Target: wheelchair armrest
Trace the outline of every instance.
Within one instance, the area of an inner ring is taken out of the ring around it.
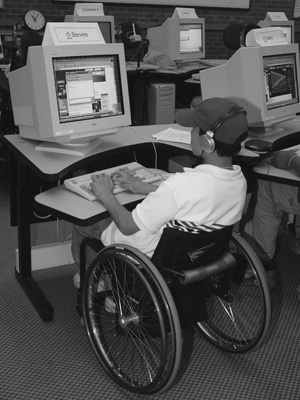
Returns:
[[[219,273],[229,268],[235,264],[236,260],[234,256],[230,253],[225,253],[217,260],[207,265],[196,267],[196,268],[180,272],[179,282],[184,285],[190,284],[194,282],[202,280],[208,277]]]

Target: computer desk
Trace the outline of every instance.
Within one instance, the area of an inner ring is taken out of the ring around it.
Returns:
[[[290,170],[279,169],[275,167],[270,164],[269,159],[260,161],[257,165],[254,166],[253,170],[254,176],[261,180],[265,180],[278,183],[295,186],[300,186],[300,176]]]
[[[300,186],[300,177],[290,169],[279,169],[269,163],[269,156],[256,164],[253,168],[253,176],[259,179],[295,186]],[[282,131],[275,134],[269,137],[268,136],[264,139],[273,143],[273,151],[283,150],[292,146],[300,144],[300,116],[297,116],[294,120],[288,121],[281,125],[284,127],[284,131],[285,135],[282,134]]]
[[[31,216],[34,210],[51,212],[55,216],[79,225],[88,225],[100,220],[106,216],[107,212],[99,202],[90,202],[59,185],[37,196],[34,202],[28,184],[28,175],[35,174],[46,182],[59,182],[70,172],[99,160],[115,160],[115,165],[119,165],[118,156],[127,153],[131,154],[135,151],[144,150],[154,155],[152,134],[157,133],[165,129],[171,125],[152,125],[154,126],[127,127],[120,129],[117,134],[104,137],[102,143],[87,156],[83,157],[35,151],[35,146],[38,142],[24,139],[18,135],[8,135],[4,136],[5,141],[11,152],[15,164],[15,174],[13,183],[17,199],[18,253],[18,266],[15,271],[16,278],[40,316],[45,321],[50,321],[53,317],[54,311],[52,306],[32,276],[32,267],[30,234]],[[154,141],[158,154],[158,167],[166,171],[170,154],[191,155],[191,149],[190,145],[175,143]],[[118,195],[118,199],[129,208],[134,207],[144,196],[131,194],[125,192]],[[252,151],[242,150],[240,154],[245,157],[257,157]],[[173,128],[183,128],[174,123]]]
[[[268,155],[261,160],[253,166],[252,173],[254,178],[293,186],[300,186],[300,177],[296,173],[289,169],[280,169],[270,164],[270,156]],[[273,135],[265,137],[264,139],[273,143],[273,147],[272,151],[279,151],[300,144],[300,116],[293,120],[285,122],[280,126],[284,129]],[[252,139],[254,137],[249,137],[248,140]]]

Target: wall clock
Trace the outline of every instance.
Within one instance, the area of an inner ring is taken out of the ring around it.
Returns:
[[[38,31],[44,28],[46,23],[45,18],[42,13],[36,10],[30,10],[25,13],[24,18],[25,28],[33,30]]]

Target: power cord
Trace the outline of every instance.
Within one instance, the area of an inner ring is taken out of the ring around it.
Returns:
[[[157,168],[158,158],[156,146],[154,142],[155,141],[150,140],[150,139],[145,137],[138,132],[133,126],[128,127],[131,128],[136,134],[138,136],[144,140],[151,143],[153,147],[154,151],[154,157],[155,155],[154,163],[156,170]],[[135,161],[137,161],[135,151],[134,152]]]

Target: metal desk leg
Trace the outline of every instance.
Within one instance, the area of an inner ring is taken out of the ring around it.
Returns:
[[[18,235],[19,257],[19,272],[16,268],[16,277],[28,297],[40,316],[45,321],[49,321],[53,318],[54,310],[52,306],[38,285],[31,276],[32,272],[31,253],[30,226],[30,215],[32,210],[32,206],[27,184],[27,168],[19,164],[18,171],[18,186],[17,190],[18,204]]]

